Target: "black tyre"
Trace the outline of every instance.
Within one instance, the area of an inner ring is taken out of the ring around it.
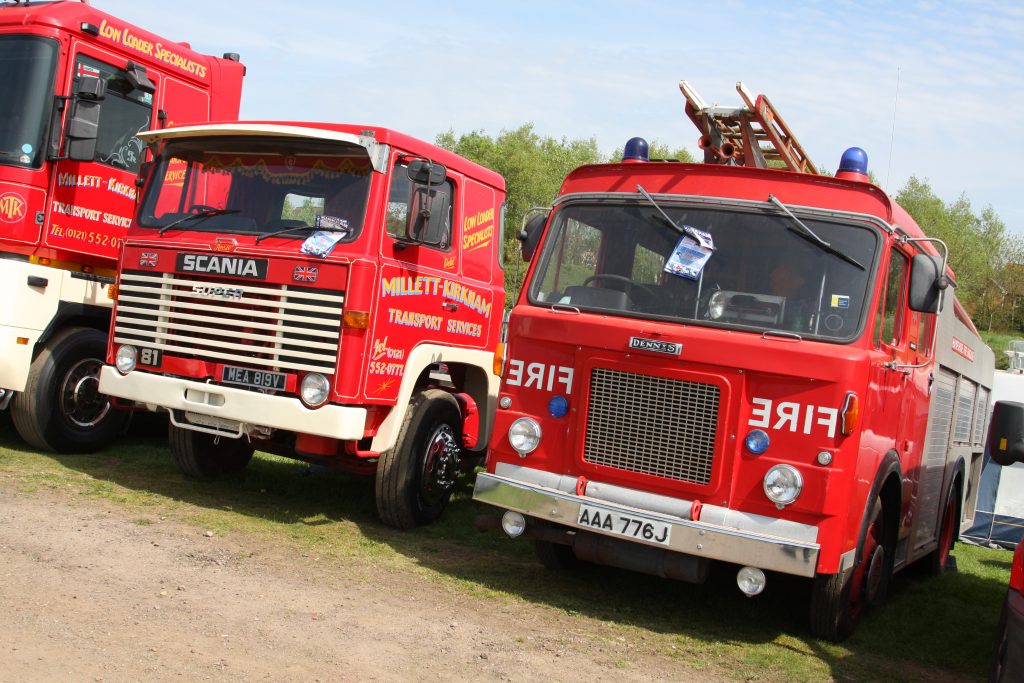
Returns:
[[[534,540],[534,550],[538,559],[545,568],[554,571],[572,571],[580,568],[581,562],[575,554],[571,546],[542,540]]]
[[[956,481],[947,493],[943,506],[937,546],[924,560],[925,568],[929,576],[939,576],[951,569],[955,570],[955,563],[950,556],[959,534],[959,519],[957,514],[958,510],[959,490]]]
[[[871,517],[866,531],[858,547],[854,566],[838,574],[817,574],[813,581],[810,618],[811,630],[815,636],[835,642],[840,642],[852,635],[867,609],[881,605],[885,599],[893,569],[895,549],[891,541],[886,540],[884,509],[880,501],[876,499],[869,513]]]
[[[415,395],[411,400],[395,446],[380,456],[376,473],[376,504],[379,517],[387,525],[402,529],[406,529],[432,522],[440,516],[447,505],[459,475],[461,452],[461,414],[457,401],[450,393],[432,388]]]
[[[170,425],[168,431],[168,439],[171,452],[177,466],[186,476],[198,479],[212,479],[244,469],[252,458],[254,449],[245,437],[235,439],[216,436]]]
[[[19,435],[33,448],[61,453],[84,453],[99,450],[123,433],[131,414],[115,408],[106,396],[99,392],[99,372],[104,362],[107,343],[105,334],[91,328],[70,328],[57,334],[50,340],[32,363],[25,391],[15,394],[10,407],[12,421]]]

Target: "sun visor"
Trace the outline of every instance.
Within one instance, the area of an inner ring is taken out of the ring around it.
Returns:
[[[245,137],[287,137],[321,141],[335,141],[361,147],[365,149],[373,169],[381,173],[386,172],[388,156],[388,146],[380,143],[368,135],[358,135],[337,131],[301,126],[292,126],[273,124],[213,124],[209,125],[186,126],[141,132],[136,136],[148,145],[154,145],[171,139],[232,136]]]

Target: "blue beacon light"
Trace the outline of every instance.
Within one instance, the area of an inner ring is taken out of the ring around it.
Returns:
[[[646,140],[640,137],[633,137],[626,142],[623,154],[622,161],[627,163],[636,162],[645,162],[649,161],[649,146]]]
[[[569,408],[567,399],[563,396],[554,396],[549,402],[549,407],[548,405],[549,412],[552,417],[559,418],[564,417],[568,412],[568,408]]]
[[[858,180],[867,180],[868,166],[868,162],[867,153],[862,149],[858,147],[850,147],[843,153],[836,176],[838,178],[842,178]]]

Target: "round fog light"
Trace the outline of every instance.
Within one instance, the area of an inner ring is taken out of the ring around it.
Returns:
[[[119,372],[123,374],[127,374],[135,369],[137,358],[137,348],[131,345],[123,345],[118,348],[115,355],[115,365]]]
[[[750,598],[759,594],[764,590],[766,583],[766,577],[763,571],[755,567],[745,566],[738,571],[737,578],[737,585],[742,592]]]
[[[519,418],[513,422],[509,428],[508,435],[509,442],[521,457],[524,457],[535,450],[538,446],[541,439],[542,433],[540,425],[533,418]]]
[[[524,515],[518,512],[512,511],[506,511],[503,515],[501,520],[502,528],[510,538],[517,538],[526,530],[526,521]]]
[[[802,476],[797,469],[789,465],[780,464],[770,468],[764,477],[763,486],[766,496],[780,508],[792,503],[799,497],[803,486]]]
[[[318,373],[310,373],[305,375],[301,383],[300,390],[300,397],[305,404],[312,407],[316,407],[322,405],[327,399],[330,386],[326,377]]]

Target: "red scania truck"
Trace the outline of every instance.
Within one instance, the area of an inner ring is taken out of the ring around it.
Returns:
[[[480,516],[479,525],[534,539],[539,557],[547,566],[564,567],[585,560],[693,582],[703,581],[713,560],[736,564],[738,585],[748,596],[762,592],[768,571],[807,577],[812,583],[811,625],[815,635],[839,641],[850,634],[866,607],[882,602],[892,573],[919,559],[942,572],[963,520],[973,517],[995,361],[956,298],[942,243],[928,238],[905,210],[869,181],[863,150],[848,150],[835,177],[819,175],[768,100],[739,88],[744,107],[707,107],[684,81],[688,115],[701,128],[704,165],[647,159],[643,140],[631,140],[622,163],[579,167],[566,178],[550,212],[530,218],[521,236],[530,265],[523,291],[509,318],[503,379],[486,471],[477,476],[474,498],[505,511]]]
[[[237,116],[244,68],[233,53],[220,58],[195,53],[187,44],[164,39],[80,2],[0,3],[0,282],[6,301],[0,308],[0,409],[10,407],[13,424],[23,439],[36,448],[61,452],[94,450],[119,434],[128,413],[115,409],[98,391],[98,374],[104,358],[111,306],[108,293],[122,241],[134,214],[137,190],[135,179],[146,154],[138,131]]]
[[[501,236],[505,186],[499,175],[440,148],[392,130],[354,125],[238,122],[153,131],[139,135],[156,153],[135,219],[121,255],[107,366],[101,372],[100,390],[170,414],[170,450],[181,471],[195,477],[215,476],[244,468],[255,449],[376,476],[376,503],[382,521],[403,529],[432,521],[444,510],[461,469],[470,469],[486,446],[498,388],[493,362],[504,306]]]

